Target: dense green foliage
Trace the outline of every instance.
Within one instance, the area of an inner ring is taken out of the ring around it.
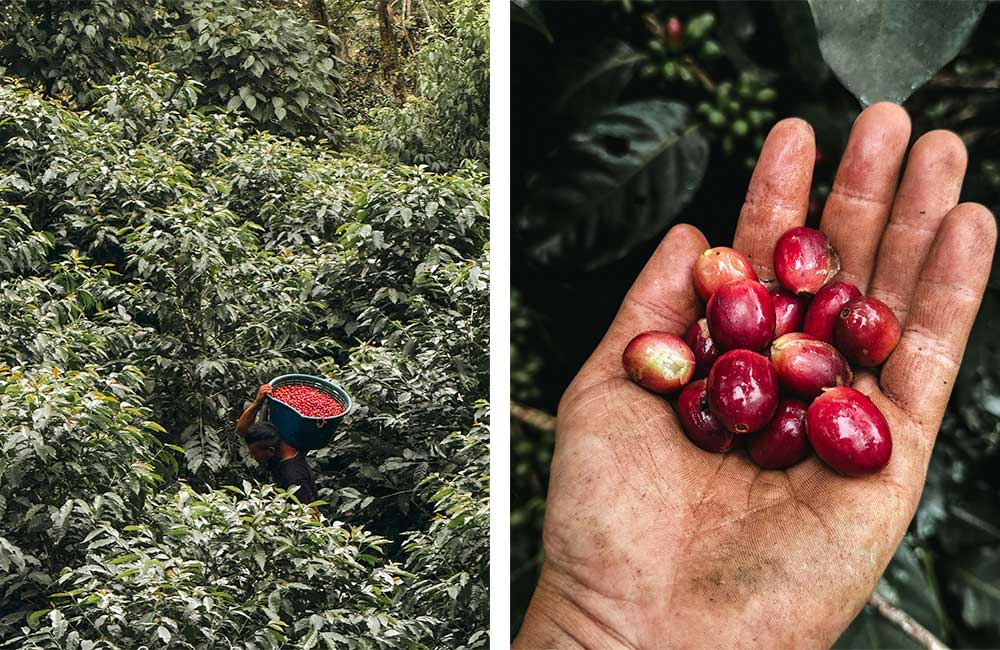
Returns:
[[[934,27],[934,47],[897,63],[886,60],[909,48],[925,27],[896,24],[919,19],[919,11],[883,11],[885,43],[858,44],[833,71],[824,58],[807,2],[728,2],[715,4],[670,2],[542,3],[519,1],[512,5],[512,279],[518,300],[512,300],[512,398],[554,413],[562,392],[602,336],[629,286],[659,239],[675,220],[698,225],[713,244],[730,243],[756,154],[770,125],[783,116],[800,116],[813,124],[819,151],[808,223],[815,226],[860,103],[852,91],[868,99],[898,90],[899,81],[880,76],[880,69],[921,67],[912,79],[928,79],[904,103],[913,121],[912,140],[937,127],[955,130],[969,147],[969,165],[961,200],[980,202],[1000,212],[997,112],[999,108],[996,31],[1000,10],[991,4],[956,59],[939,71],[943,48],[963,43],[964,35]],[[879,585],[880,594],[957,648],[1000,646],[1000,471],[1000,388],[996,324],[1000,300],[995,276],[986,295],[934,453],[922,501],[908,534]],[[541,524],[552,438],[515,421],[512,425],[512,618],[516,631],[535,583],[541,559]],[[837,643],[841,647],[920,647],[897,627],[867,608]],[[833,18],[825,37],[858,41],[860,32]],[[685,34],[679,43],[668,38],[666,23],[671,15],[679,17]],[[979,12],[974,3],[964,3],[954,17]],[[662,152],[658,157],[630,155],[643,147]],[[635,110],[653,104],[664,108],[656,112]],[[705,147],[684,146],[685,141],[704,141]],[[843,3],[833,2],[834,14],[842,15]]]
[[[142,14],[145,3],[123,3],[108,23],[72,12],[104,12],[111,2],[67,3],[58,31],[36,13],[42,5],[26,1],[5,7],[15,31],[0,34],[0,57],[38,57],[8,69],[0,93],[0,648],[402,648],[485,646],[488,603],[488,185],[479,161],[456,159],[450,174],[433,173],[322,141],[288,138],[288,134],[348,128],[312,103],[324,94],[309,89],[309,112],[280,112],[275,98],[298,92],[286,76],[298,65],[316,80],[339,78],[314,39],[338,42],[297,3],[256,1],[164,2]],[[310,455],[318,465],[322,521],[284,492],[266,485],[266,475],[250,460],[232,426],[258,385],[287,371],[331,376],[349,390],[358,405],[328,447]],[[78,50],[86,59],[71,61],[55,47],[80,24],[79,32],[103,46]],[[392,96],[373,87],[372,104],[395,105]],[[233,69],[224,58],[251,59],[263,62]],[[259,130],[275,123],[282,135]]]

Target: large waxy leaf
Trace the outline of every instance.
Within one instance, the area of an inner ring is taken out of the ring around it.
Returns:
[[[986,6],[985,2],[975,1],[916,0],[905,2],[889,0],[867,0],[863,2],[845,2],[841,0],[809,0],[819,38],[819,44],[824,58],[844,85],[866,106],[877,101],[903,102],[942,67],[957,55],[978,22]]]
[[[552,155],[545,170],[535,178],[526,204],[518,216],[518,229],[525,234],[532,254],[541,264],[560,258],[587,268],[594,268],[621,258],[634,246],[661,232],[690,200],[703,178],[708,158],[708,143],[689,119],[689,111],[682,104],[656,99],[648,99],[629,103],[604,112],[569,137],[565,144]]]
[[[610,40],[588,50],[583,57],[569,59],[564,67],[566,71],[561,74],[561,87],[554,104],[554,109],[559,112],[579,116],[592,116],[613,105],[617,102],[623,90],[633,76],[636,65],[645,58],[624,42],[619,40]]]

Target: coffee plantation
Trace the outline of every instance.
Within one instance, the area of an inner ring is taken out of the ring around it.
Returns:
[[[54,53],[42,62],[42,79],[9,67],[0,88],[0,647],[89,649],[176,648],[476,648],[488,643],[488,180],[477,161],[456,164],[449,173],[434,173],[308,135],[339,124],[316,113],[292,129],[267,88],[268,112],[225,111],[227,96],[202,68],[170,59],[135,55],[136,36],[118,34],[119,23],[96,35],[118,44],[114,59],[85,79]],[[310,454],[317,466],[322,521],[255,467],[233,426],[258,385],[287,372],[331,377],[348,390],[356,404],[328,447]],[[293,10],[261,2],[244,21],[275,21]],[[239,2],[187,3],[200,11],[226,11]],[[114,19],[149,18],[140,2]],[[193,18],[185,30],[209,29]],[[80,3],[99,13],[106,2]]]

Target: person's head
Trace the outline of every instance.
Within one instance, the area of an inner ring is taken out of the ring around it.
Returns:
[[[258,422],[252,424],[245,435],[245,440],[251,455],[259,464],[267,464],[278,452],[281,440],[276,428],[269,422]]]

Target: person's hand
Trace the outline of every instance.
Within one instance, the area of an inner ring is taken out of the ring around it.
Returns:
[[[263,384],[258,388],[257,394],[255,398],[255,402],[261,402],[265,396],[270,395],[273,391],[271,384]]]
[[[913,145],[900,186],[896,186],[911,131],[907,113],[897,105],[882,102],[866,109],[856,120],[820,224],[842,258],[841,278],[891,306],[904,326],[901,342],[880,370],[858,372],[854,386],[871,398],[890,422],[893,441],[892,459],[882,471],[862,479],[840,476],[814,456],[785,471],[759,470],[741,450],[719,455],[702,451],[687,440],[669,401],[629,381],[620,358],[631,337],[650,329],[682,334],[703,310],[692,284],[691,264],[710,245],[696,228],[678,224],[665,237],[626,296],[609,331],[564,394],[558,409],[557,433],[544,528],[545,563],[515,648],[568,647],[632,648],[829,647],[861,609],[898,546],[918,503],[930,455],[990,270],[996,234],[992,213],[978,203],[957,204],[967,162],[962,140],[947,130],[927,133]],[[802,119],[787,119],[774,126],[762,150],[741,212],[733,246],[749,257],[762,281],[773,282],[772,247],[782,232],[805,222],[815,151],[813,131]]]

